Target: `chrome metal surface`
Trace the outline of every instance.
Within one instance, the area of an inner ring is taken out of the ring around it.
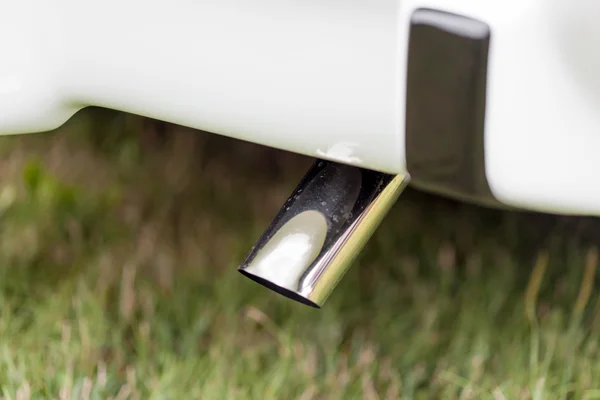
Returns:
[[[316,308],[320,308],[407,184],[408,176],[392,175],[321,160],[317,160],[288,199],[239,269],[242,274],[284,296]]]

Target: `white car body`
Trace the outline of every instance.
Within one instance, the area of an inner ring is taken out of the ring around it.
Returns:
[[[51,130],[63,124],[79,109],[94,105],[129,112],[311,156],[389,173],[415,175],[407,163],[406,138],[407,69],[411,22],[417,9],[439,10],[475,19],[489,27],[483,145],[482,170],[494,200],[509,207],[557,213],[600,215],[600,94],[600,1],[526,0],[511,2],[495,0],[109,0],[0,0],[0,134],[17,134]],[[435,182],[414,182],[435,192],[469,198],[470,193],[448,193]],[[436,119],[436,109],[430,110],[430,118]]]

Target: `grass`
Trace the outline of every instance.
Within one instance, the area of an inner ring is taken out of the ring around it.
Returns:
[[[596,221],[479,209],[408,190],[322,310],[314,310],[273,294],[236,273],[236,267],[311,161],[305,158],[176,127],[164,127],[130,116],[98,110],[81,114],[56,133],[3,139],[0,198],[0,395],[7,399],[49,398],[72,399],[469,399],[600,399],[600,298],[596,292]]]

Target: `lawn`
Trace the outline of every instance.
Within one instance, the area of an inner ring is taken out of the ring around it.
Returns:
[[[242,277],[235,269],[311,162],[308,158],[113,112],[93,110],[81,113],[55,133],[1,139],[0,182],[0,394],[7,399],[390,399],[600,399],[600,298],[597,292],[597,242],[600,224],[592,220],[482,209],[407,190],[323,309],[317,310],[287,300]]]

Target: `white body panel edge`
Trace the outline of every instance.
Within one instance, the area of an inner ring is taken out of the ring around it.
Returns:
[[[11,134],[50,130],[60,125],[81,108],[91,105],[108,107],[308,155],[392,173],[405,172],[404,135],[406,60],[410,17],[416,8],[427,7],[461,14],[487,23],[491,28],[484,144],[487,180],[494,196],[508,206],[550,212],[600,215],[600,189],[596,177],[600,170],[600,73],[600,50],[600,2],[581,0],[575,7],[565,0],[526,0],[510,3],[494,0],[301,0],[160,0],[105,0],[0,0],[0,133]]]

